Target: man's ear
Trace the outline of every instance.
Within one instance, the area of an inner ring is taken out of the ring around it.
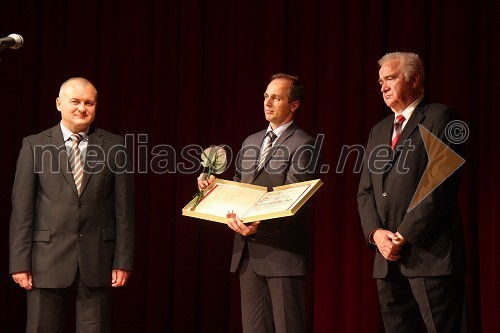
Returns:
[[[61,111],[60,106],[61,102],[59,98],[60,97],[56,98],[56,107],[59,112]]]
[[[419,84],[420,78],[418,73],[415,73],[412,79],[412,86],[413,88],[417,88]]]
[[[296,111],[298,108],[300,104],[298,100],[294,101],[291,104],[291,111],[292,113]]]

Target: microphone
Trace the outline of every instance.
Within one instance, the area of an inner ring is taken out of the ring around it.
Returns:
[[[2,38],[0,38],[0,51],[1,51],[8,48],[14,49],[18,49],[19,48],[23,45],[24,41],[22,36],[17,34],[11,34],[6,37]]]

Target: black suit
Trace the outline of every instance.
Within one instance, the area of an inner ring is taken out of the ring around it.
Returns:
[[[81,194],[78,195],[71,171],[60,125],[54,127],[38,134],[24,138],[18,161],[12,196],[12,212],[10,226],[10,273],[26,271],[32,273],[34,290],[28,292],[29,296],[36,291],[47,289],[67,288],[76,282],[88,288],[101,288],[110,289],[112,269],[130,270],[133,268],[134,242],[134,196],[133,175],[123,171],[130,166],[131,161],[123,145],[124,141],[121,137],[97,128],[91,128],[88,134],[88,143],[85,160]],[[34,318],[29,313],[28,318],[38,321],[44,318]],[[35,324],[28,322],[28,327]]]
[[[245,237],[239,234],[235,235],[231,269],[231,273],[240,268],[240,281],[242,292],[243,326],[245,332],[256,332],[271,331],[274,318],[274,325],[286,328],[286,332],[303,331],[305,307],[304,300],[304,277],[307,271],[307,252],[308,244],[306,211],[302,209],[297,216],[272,220],[267,220],[260,223],[256,235]],[[314,168],[309,163],[313,155],[314,138],[292,123],[278,138],[266,160],[265,166],[261,171],[256,170],[259,150],[266,134],[264,130],[249,136],[244,142],[236,160],[236,168],[235,181],[263,186],[272,187],[314,179]],[[260,292],[266,293],[266,306],[258,310],[259,304],[254,304],[262,300]],[[276,312],[280,305],[287,304],[281,314]],[[271,313],[270,302],[275,315]]]
[[[358,195],[358,207],[364,234],[368,242],[371,233],[378,228],[399,232],[408,242],[401,251],[401,258],[395,263],[387,261],[377,249],[373,269],[373,276],[378,279],[379,295],[387,331],[400,331],[410,332],[419,328],[414,322],[415,314],[411,310],[418,312],[417,301],[423,315],[432,318],[426,320],[426,324],[433,326],[439,331],[448,332],[445,322],[451,323],[457,314],[453,308],[454,304],[463,304],[463,275],[465,268],[464,241],[457,200],[459,181],[458,171],[453,174],[441,184],[413,209],[408,211],[412,199],[427,167],[428,157],[418,125],[422,125],[439,139],[459,152],[460,147],[450,145],[445,134],[446,125],[451,121],[457,119],[456,113],[447,106],[422,102],[416,108],[407,123],[396,145],[401,145],[408,139],[412,149],[403,154],[400,150],[395,150],[390,167],[383,172],[373,170],[375,154],[369,155],[378,147],[386,144],[391,153],[390,144],[394,119],[394,115],[390,115],[373,127],[368,141]],[[441,289],[443,282],[451,278],[455,294]],[[427,296],[429,305],[422,304]],[[432,301],[432,293],[439,295]],[[439,290],[430,291],[431,285]],[[405,173],[403,167],[409,170]]]

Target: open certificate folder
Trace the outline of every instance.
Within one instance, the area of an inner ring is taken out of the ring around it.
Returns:
[[[198,205],[194,207],[196,199],[191,200],[182,210],[183,215],[212,221],[216,222],[227,223],[228,214],[235,214],[244,222],[262,221],[263,220],[294,215],[302,206],[316,191],[323,183],[320,179],[275,187],[269,193],[266,187],[219,179],[217,179],[206,190]]]

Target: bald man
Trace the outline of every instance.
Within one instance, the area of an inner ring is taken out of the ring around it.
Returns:
[[[57,110],[61,113],[61,121],[54,127],[40,133],[24,138],[18,160],[12,196],[12,211],[10,225],[10,272],[15,282],[27,291],[27,332],[63,332],[65,328],[65,317],[69,291],[76,288],[76,332],[111,332],[111,288],[125,285],[133,266],[134,240],[134,189],[133,176],[130,170],[131,162],[122,137],[92,126],[96,114],[97,90],[91,82],[83,78],[71,78],[62,84],[56,103]]]

